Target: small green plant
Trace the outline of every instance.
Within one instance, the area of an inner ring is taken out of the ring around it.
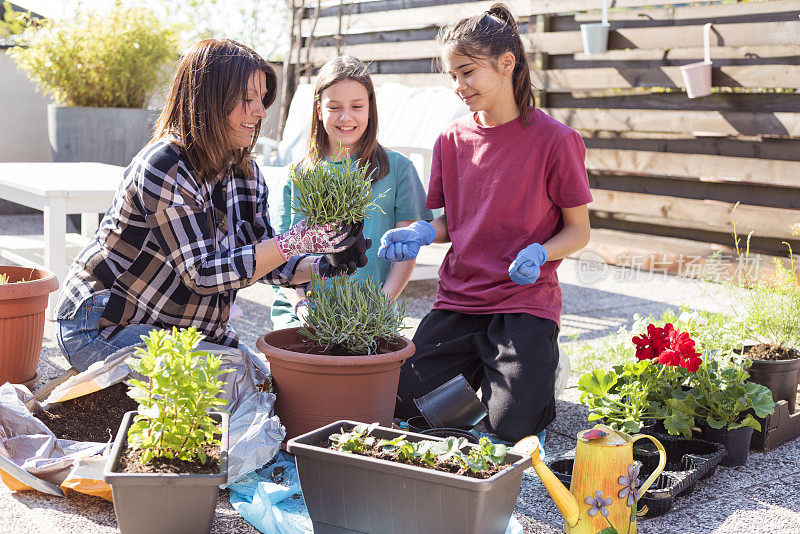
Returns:
[[[305,338],[347,354],[356,355],[365,355],[378,353],[382,345],[397,338],[401,330],[408,327],[403,325],[405,314],[405,301],[392,302],[381,290],[381,285],[370,279],[361,281],[348,276],[340,275],[327,280],[322,280],[313,276],[308,290],[309,310],[307,322],[308,328],[303,328],[300,332]]]
[[[369,434],[379,425],[374,423],[370,425],[362,424],[356,426],[349,432],[342,430],[338,433],[330,435],[329,439],[335,449],[355,454],[373,456],[388,456],[399,462],[436,468],[440,467],[444,470],[458,469],[479,476],[490,472],[502,463],[508,451],[504,444],[495,444],[485,437],[480,438],[478,446],[468,447],[466,438],[451,436],[442,441],[424,440],[415,442],[407,440],[406,434],[390,439],[377,440]]]
[[[26,31],[22,36],[22,45],[11,49],[10,54],[28,77],[44,91],[51,94],[61,103],[70,106],[139,108],[145,107],[154,90],[164,82],[169,74],[166,68],[169,62],[177,58],[179,49],[179,27],[163,23],[152,11],[139,8],[127,9],[117,4],[109,13],[82,13],[69,20],[45,21],[39,28]]]
[[[348,156],[342,164],[335,164],[322,159],[311,169],[307,171],[292,168],[291,179],[297,194],[292,203],[292,210],[305,217],[308,224],[313,226],[336,223],[351,224],[364,220],[370,211],[379,208],[372,193],[370,180],[367,171],[367,165],[362,165]]]
[[[155,457],[176,458],[189,461],[199,459],[202,463],[206,463],[205,444],[219,444],[215,436],[220,431],[208,412],[228,402],[217,397],[226,383],[217,377],[233,370],[220,368],[222,359],[209,353],[195,350],[202,339],[202,335],[192,326],[188,329],[154,330],[146,337],[142,336],[147,348],[138,348],[136,353],[141,358],[131,358],[126,362],[133,370],[147,377],[147,381],[131,380],[128,395],[139,403],[138,413],[128,432],[128,445],[135,449],[142,449],[141,462],[146,463]]]
[[[688,393],[688,400],[693,404],[693,415],[702,420],[715,429],[726,428],[730,430],[746,426],[761,431],[761,425],[754,417],[764,418],[773,413],[775,405],[770,390],[764,386],[748,381],[749,375],[744,369],[742,360],[725,357],[718,357],[706,361],[692,378],[692,388]]]

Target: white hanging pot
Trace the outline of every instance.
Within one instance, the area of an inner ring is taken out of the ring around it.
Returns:
[[[711,72],[712,62],[710,58],[710,29],[713,23],[706,23],[703,28],[704,36],[704,61],[693,63],[686,65],[680,67],[686,89],[687,94],[689,98],[696,98],[706,96],[711,93]]]
[[[602,13],[602,22],[598,23],[589,23],[580,25],[583,44],[585,54],[601,54],[607,52],[607,46],[609,30],[610,26],[608,22],[607,5],[607,0],[603,0]]]

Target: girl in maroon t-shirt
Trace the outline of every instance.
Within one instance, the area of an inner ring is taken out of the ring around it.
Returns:
[[[406,419],[419,414],[413,401],[461,373],[478,389],[489,412],[486,427],[503,440],[515,441],[532,434],[540,435],[555,416],[554,375],[558,360],[557,341],[562,298],[555,271],[562,258],[585,247],[590,233],[587,204],[592,201],[584,164],[585,147],[578,133],[534,108],[529,68],[515,20],[504,4],[496,4],[488,11],[446,27],[440,35],[443,67],[452,79],[452,87],[472,112],[447,127],[434,145],[430,183],[426,208],[445,208],[445,214],[430,223],[421,220],[405,228],[388,230],[382,237],[379,256],[394,262],[415,259],[420,247],[434,242],[453,243],[442,264],[436,304],[419,325],[413,340],[418,350],[402,367],[395,416]]]

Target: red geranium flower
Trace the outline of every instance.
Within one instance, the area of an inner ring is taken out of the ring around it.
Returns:
[[[695,351],[695,342],[690,337],[689,333],[675,330],[671,323],[667,323],[663,329],[650,324],[647,328],[647,334],[640,336],[635,336],[632,340],[636,347],[636,355],[639,360],[650,359],[657,359],[659,364],[670,366],[680,366],[693,373],[696,372],[702,362],[701,355]]]

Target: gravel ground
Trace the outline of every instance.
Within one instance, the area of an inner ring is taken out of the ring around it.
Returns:
[[[767,453],[752,453],[748,465],[731,468],[719,467],[715,475],[699,482],[692,493],[677,500],[668,515],[639,522],[639,533],[800,533],[800,440],[795,440]],[[664,310],[688,304],[700,309],[717,310],[724,308],[726,300],[710,285],[670,276],[662,276],[605,266],[587,279],[585,262],[567,259],[559,270],[564,296],[564,310],[562,322],[562,343],[572,343],[601,337],[631,322],[634,313],[660,315]],[[65,499],[29,492],[12,493],[0,484],[0,533],[58,533],[93,534],[117,532],[113,505],[98,498],[72,493]],[[526,473],[514,513],[528,533],[560,533],[563,522],[555,506],[534,474]],[[567,388],[557,401],[558,417],[549,429],[546,445],[548,456],[553,457],[574,448],[577,431],[588,427],[586,410],[578,402],[577,375],[572,374]],[[245,316],[232,322],[244,341],[254,347],[256,338],[271,329],[268,310],[273,296],[270,287],[258,285],[240,292],[238,300],[245,312]],[[405,292],[410,337],[435,298],[435,280],[412,281]],[[69,366],[55,342],[55,323],[47,322],[40,366],[40,384],[61,374]],[[230,507],[227,492],[220,493],[213,529],[214,533],[246,533],[257,532]],[[41,234],[41,217],[27,215],[0,216],[0,234]]]

